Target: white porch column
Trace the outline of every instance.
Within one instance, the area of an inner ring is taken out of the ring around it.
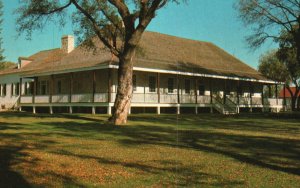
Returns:
[[[69,106],[69,113],[72,114],[73,113],[73,109],[72,106]]]
[[[33,114],[36,114],[36,108],[37,107],[33,106]]]
[[[53,112],[53,107],[51,105],[49,108],[49,112],[52,116]]]
[[[160,111],[160,106],[157,106],[157,113],[159,116],[161,112]]]
[[[195,113],[197,116],[198,112],[198,108],[199,107],[195,106]]]
[[[96,109],[93,105],[92,110],[92,114],[95,115],[96,113]]]
[[[107,108],[107,113],[108,115],[112,115],[112,108],[113,107],[109,106]]]
[[[177,105],[177,115],[181,114],[180,113],[180,105]]]

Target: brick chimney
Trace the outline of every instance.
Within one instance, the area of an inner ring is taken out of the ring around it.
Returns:
[[[63,36],[61,39],[61,49],[62,49],[64,53],[69,53],[74,50],[75,45],[74,42],[74,37],[71,35],[65,35],[67,36]]]

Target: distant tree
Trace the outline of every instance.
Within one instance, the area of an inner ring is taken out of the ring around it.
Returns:
[[[3,5],[2,0],[0,0],[0,63],[4,61],[5,59],[4,54],[3,56],[4,51],[3,46],[2,29],[3,19]]]
[[[279,49],[276,54],[278,58],[286,67],[289,73],[290,80],[295,87],[296,89],[294,94],[292,96],[292,92],[290,87],[286,87],[290,93],[292,97],[292,104],[295,109],[295,104],[298,96],[297,109],[299,110],[300,108],[300,97],[298,97],[299,93],[300,93],[300,66],[297,61],[297,50],[294,43],[293,38],[289,32],[283,31],[279,40],[278,39],[279,45]]]
[[[300,69],[298,65],[295,66],[295,56],[294,55],[294,60],[293,58],[284,58],[284,61],[280,59],[279,55],[280,57],[284,52],[279,49],[278,51],[274,50],[266,53],[260,58],[258,70],[265,76],[270,79],[277,81],[284,82],[286,83],[287,90],[288,90],[291,96],[291,107],[292,111],[296,111],[296,101],[300,91],[299,84],[300,73]],[[296,92],[293,92],[291,88],[292,84],[296,87]],[[291,59],[293,59],[294,61],[287,61],[287,59],[293,60]],[[276,91],[272,91],[270,92],[274,92]]]
[[[17,65],[15,63],[11,62],[7,62],[3,61],[5,62],[0,62],[0,70],[1,70]]]
[[[289,77],[289,73],[285,65],[285,64],[282,63],[277,56],[277,51],[275,50],[271,50],[273,51],[270,51],[260,57],[258,69],[264,76],[272,80],[274,80],[280,82],[288,82],[290,81]]]
[[[297,62],[300,66],[300,27],[299,29],[300,21],[300,0],[239,0],[236,6],[239,13],[239,16],[244,23],[248,26],[252,26],[253,34],[248,37],[247,40],[249,44],[252,48],[256,48],[262,45],[268,39],[272,39],[276,42],[280,41],[282,36],[281,32],[283,31],[289,34],[291,38],[290,38],[296,51],[296,56]]]
[[[63,26],[66,21],[66,9],[73,5],[74,9],[68,9],[69,11],[73,11],[73,22],[78,28],[76,33],[81,35],[83,40],[88,39],[96,35],[111,52],[114,55],[119,59],[118,82],[117,96],[114,105],[114,111],[110,121],[115,124],[123,124],[127,123],[127,118],[130,106],[132,95],[133,58],[144,31],[151,21],[157,15],[157,10],[165,6],[172,1],[177,3],[182,0],[37,0],[27,0],[22,2],[21,6],[15,11],[18,15],[17,26],[19,32],[26,32],[27,36],[31,36],[33,30],[44,28],[48,21],[54,18],[58,18],[59,23]],[[91,45],[91,40],[86,43]]]

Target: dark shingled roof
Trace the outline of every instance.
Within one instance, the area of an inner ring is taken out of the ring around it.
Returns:
[[[176,37],[153,32],[144,32],[141,42],[134,60],[134,67],[157,69],[195,73],[245,78],[261,80],[268,80],[257,71],[213,44],[208,42],[204,42]],[[80,46],[68,54],[63,54],[60,49],[56,49],[47,51],[43,51],[29,57],[30,59],[34,59],[34,61],[23,68],[24,75],[45,74],[52,74],[59,71],[71,71],[75,69],[98,67],[102,65],[106,65],[110,64],[117,65],[118,61],[116,57],[113,57],[109,51],[105,49],[102,43],[96,39],[96,46],[98,47],[95,51],[86,49]]]

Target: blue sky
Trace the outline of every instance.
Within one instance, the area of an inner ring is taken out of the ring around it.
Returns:
[[[237,13],[233,7],[235,0],[189,0],[188,3],[183,3],[179,5],[169,3],[168,7],[159,10],[158,14],[146,30],[154,31],[176,36],[203,41],[211,42],[217,45],[244,62],[255,68],[257,67],[260,55],[268,50],[277,47],[270,41],[256,51],[250,50],[245,41],[245,37],[251,33],[250,29],[245,27],[237,17]],[[73,34],[71,24],[67,24],[65,28],[60,28],[51,23],[42,31],[35,31],[32,40],[26,40],[24,35],[17,37],[17,33],[15,29],[15,21],[16,17],[13,13],[18,6],[19,0],[4,0],[4,13],[3,36],[5,52],[6,60],[16,62],[19,56],[29,56],[37,51],[60,47],[60,39],[62,35]]]

